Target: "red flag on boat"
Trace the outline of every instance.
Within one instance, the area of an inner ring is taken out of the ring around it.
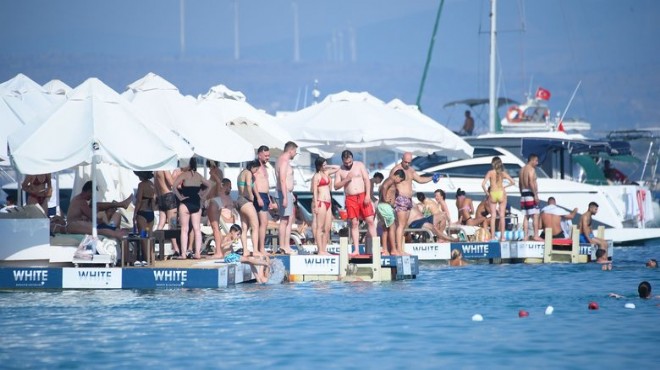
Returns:
[[[551,96],[551,95],[550,91],[545,89],[541,87],[540,86],[537,90],[536,94],[536,98],[542,100],[549,100]]]
[[[557,131],[561,132],[565,132],[564,126],[563,124],[563,120],[560,120],[557,128]]]

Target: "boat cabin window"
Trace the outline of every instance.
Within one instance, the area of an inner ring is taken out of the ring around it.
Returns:
[[[492,166],[489,164],[477,164],[473,165],[469,165],[454,168],[444,169],[437,171],[443,174],[447,174],[451,177],[476,178],[483,178],[488,171],[492,169]],[[506,170],[510,176],[514,178],[519,177],[519,173],[521,168],[518,164],[504,164]]]

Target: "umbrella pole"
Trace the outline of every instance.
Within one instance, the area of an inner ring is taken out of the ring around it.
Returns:
[[[92,159],[92,170],[91,168],[92,174],[91,173],[92,181],[92,235],[95,240],[98,236],[97,225],[97,196],[98,198],[97,191],[97,185],[96,166],[96,162],[97,158],[95,154],[93,154]]]

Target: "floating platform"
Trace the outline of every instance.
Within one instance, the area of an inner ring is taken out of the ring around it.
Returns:
[[[462,254],[464,260],[487,260],[491,263],[513,263],[517,262],[538,263],[553,263],[557,262],[584,263],[595,260],[597,247],[592,245],[579,243],[578,230],[573,229],[573,239],[553,239],[549,237],[542,241],[464,242],[424,243],[404,244],[404,250],[408,253],[418,257],[420,261],[449,261],[453,250],[459,250]],[[610,260],[613,255],[613,242],[608,240],[608,256]],[[600,229],[598,234],[602,235],[604,230]],[[550,230],[546,230],[546,235],[550,235]]]
[[[153,265],[144,267],[108,267],[106,261],[98,261],[90,267],[0,267],[0,289],[169,289],[192,288],[227,288],[238,284],[256,281],[252,266],[240,263],[224,263],[219,260],[203,259],[201,260],[175,260],[155,261]],[[322,256],[314,255],[298,255],[288,256],[276,255],[271,257],[280,261],[284,267],[283,280],[293,282],[312,281],[390,281],[416,278],[419,271],[417,257],[404,256],[381,257],[379,253],[374,256],[364,255],[349,258],[347,251],[348,240],[343,237],[339,255]],[[377,251],[381,248],[376,245]]]

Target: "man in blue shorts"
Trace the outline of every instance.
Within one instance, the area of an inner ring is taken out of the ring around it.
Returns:
[[[594,236],[593,231],[591,225],[592,220],[592,216],[596,214],[598,210],[599,206],[596,202],[590,202],[587,210],[582,216],[580,220],[579,231],[580,229],[580,243],[598,244],[599,249],[607,250],[608,246],[607,241],[603,239]]]

